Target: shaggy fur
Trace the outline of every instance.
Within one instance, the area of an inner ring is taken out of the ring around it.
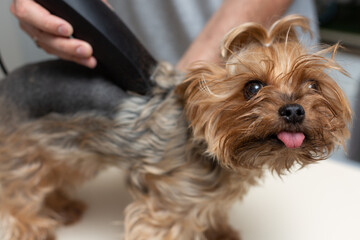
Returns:
[[[28,240],[53,239],[55,227],[76,221],[84,208],[82,204],[69,198],[65,192],[67,188],[77,185],[93,177],[105,167],[111,165],[126,169],[128,185],[134,200],[126,209],[125,224],[125,239],[130,240],[204,240],[239,240],[238,233],[229,226],[227,219],[228,210],[232,203],[242,197],[252,185],[256,184],[267,169],[282,175],[295,165],[302,166],[327,158],[336,145],[344,145],[344,140],[349,136],[347,126],[351,118],[350,108],[344,95],[337,85],[327,74],[327,70],[334,69],[344,73],[343,69],[332,60],[325,59],[322,55],[327,52],[335,53],[337,46],[315,53],[309,53],[298,41],[294,27],[299,26],[305,31],[309,31],[307,19],[299,16],[289,16],[278,21],[267,32],[261,25],[250,23],[236,28],[227,35],[222,45],[223,65],[201,64],[195,67],[183,83],[183,75],[176,73],[168,64],[160,64],[154,74],[156,85],[150,97],[129,95],[118,104],[114,115],[99,114],[95,111],[83,111],[73,114],[50,114],[37,118],[11,117],[17,121],[3,120],[0,129],[0,168],[1,196],[0,206],[3,240]],[[301,122],[287,122],[279,115],[279,109],[286,104],[297,104],[303,107],[306,115]],[[278,139],[279,132],[302,133],[306,138],[298,148],[288,148]],[[8,98],[2,98],[2,111],[7,111],[12,116],[22,116],[22,112],[11,107]],[[261,83],[261,89],[254,93],[249,86],[254,82]]]

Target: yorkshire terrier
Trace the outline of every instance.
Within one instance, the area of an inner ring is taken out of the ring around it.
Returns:
[[[101,91],[92,101],[92,107],[74,107],[73,99],[81,95],[80,89],[89,83],[85,83],[75,90],[66,92],[67,96],[56,101],[48,106],[46,102],[35,100],[41,95],[47,95],[53,99],[59,89],[49,75],[36,78],[36,70],[27,68],[14,73],[1,82],[0,129],[1,239],[8,240],[31,240],[54,239],[54,231],[58,226],[76,221],[84,209],[84,205],[68,196],[66,190],[94,177],[98,172],[108,166],[117,166],[126,170],[128,186],[134,200],[125,210],[125,223],[124,238],[128,240],[170,239],[179,240],[199,240],[203,239],[226,240],[241,239],[228,223],[228,210],[232,203],[244,196],[250,186],[255,185],[267,170],[283,175],[295,167],[300,168],[328,157],[337,145],[343,145],[349,135],[348,126],[351,120],[351,112],[348,101],[339,87],[328,74],[329,69],[346,73],[332,58],[324,58],[325,53],[336,53],[337,45],[312,53],[299,43],[296,27],[310,33],[308,19],[293,14],[279,20],[268,31],[257,23],[249,23],[239,26],[227,34],[221,46],[222,64],[210,64],[202,63],[194,66],[185,79],[168,64],[160,64],[154,73],[155,85],[151,95],[145,96],[123,93],[102,82],[93,81]],[[55,108],[64,110],[50,113]]]

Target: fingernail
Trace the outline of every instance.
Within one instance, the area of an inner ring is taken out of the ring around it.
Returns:
[[[95,68],[97,64],[97,61],[93,56],[90,60],[89,65],[87,65],[91,68]]]
[[[93,57],[89,58],[91,59],[86,59],[80,60],[80,62],[81,64],[86,66],[90,68],[95,68],[97,64],[97,62],[95,58]]]
[[[58,30],[58,33],[64,36],[69,36],[70,34],[70,29],[63,25],[60,25],[57,30]]]
[[[88,57],[89,53],[85,47],[81,46],[80,46],[76,48],[76,54],[81,57]]]

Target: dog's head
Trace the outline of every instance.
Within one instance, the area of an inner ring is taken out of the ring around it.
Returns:
[[[299,27],[305,32],[310,32],[307,18],[295,15],[278,20],[268,31],[258,24],[248,23],[233,29],[225,38],[222,44],[221,52],[224,63],[220,65],[208,64],[199,65],[190,72],[186,81],[178,87],[177,91],[183,99],[186,115],[192,129],[195,140],[205,141],[208,147],[207,152],[216,158],[222,166],[232,169],[245,168],[251,169],[268,167],[280,174],[289,169],[297,162],[302,166],[327,157],[337,145],[344,145],[345,139],[349,136],[348,125],[351,120],[351,111],[347,100],[340,88],[328,74],[329,69],[347,73],[334,61],[333,56],[329,59],[322,56],[326,53],[336,53],[336,45],[315,53],[310,53],[299,42],[294,27]]]

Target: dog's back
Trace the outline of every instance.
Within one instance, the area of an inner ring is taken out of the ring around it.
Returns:
[[[9,122],[22,119],[27,120],[41,117],[50,113],[71,114],[82,112],[95,111],[100,114],[110,117],[114,114],[115,108],[126,95],[126,93],[106,79],[95,70],[91,70],[73,63],[59,60],[53,60],[27,65],[16,70],[9,75],[0,82],[0,92],[1,122]]]

